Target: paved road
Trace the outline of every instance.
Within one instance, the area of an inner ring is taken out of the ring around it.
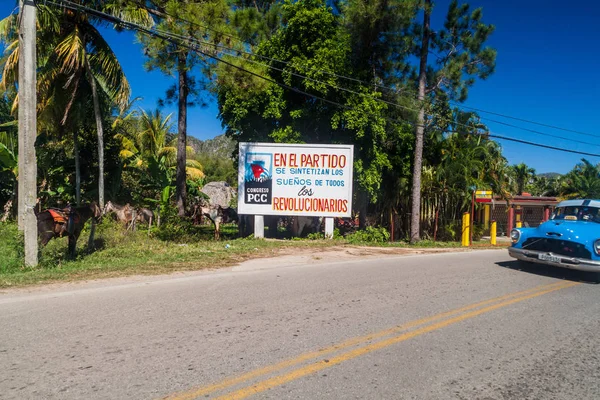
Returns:
[[[271,264],[265,269],[250,267],[185,276],[63,288],[0,294],[0,399],[136,399],[169,398],[354,399],[600,399],[600,286],[584,281],[589,276],[547,268],[518,270],[504,250],[400,257],[297,266]]]

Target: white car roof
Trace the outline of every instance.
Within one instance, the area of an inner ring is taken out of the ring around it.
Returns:
[[[556,207],[562,207],[581,206],[585,206],[596,207],[600,208],[600,200],[578,199],[574,199],[576,200],[568,200],[560,202]]]

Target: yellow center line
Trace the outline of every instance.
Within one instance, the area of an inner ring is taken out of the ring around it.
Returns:
[[[512,293],[473,304],[414,321],[374,333],[360,337],[353,338],[338,344],[334,345],[315,351],[303,354],[291,359],[285,360],[281,362],[251,371],[241,375],[229,378],[217,383],[168,396],[163,399],[176,400],[189,400],[245,382],[301,363],[310,360],[353,346],[377,339],[441,319],[457,314],[517,296],[521,296],[528,293],[544,290],[557,286],[561,287],[566,283],[562,281],[539,286],[518,292]]]
[[[268,379],[251,386],[247,387],[217,398],[217,400],[239,400],[298,379],[357,357],[392,345],[448,326],[465,320],[470,319],[485,313],[552,292],[581,284],[576,282],[569,282],[544,290],[536,292],[509,300],[438,322],[409,332],[352,350],[327,360],[322,360],[297,369],[285,374]]]

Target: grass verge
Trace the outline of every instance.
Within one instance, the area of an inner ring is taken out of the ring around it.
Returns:
[[[461,246],[457,243],[447,243],[424,241],[412,246],[404,242],[372,242],[341,238],[325,240],[316,235],[310,240],[260,240],[235,238],[238,229],[234,226],[225,227],[220,241],[211,240],[212,234],[210,227],[191,227],[182,234],[165,230],[148,235],[148,231],[126,232],[118,225],[106,221],[97,227],[93,250],[87,250],[87,240],[89,232],[84,231],[79,240],[76,260],[67,260],[67,238],[54,239],[45,247],[40,249],[40,262],[36,268],[23,267],[23,239],[15,224],[0,224],[0,288],[15,287],[47,283],[137,275],[154,275],[176,272],[216,268],[234,265],[249,259],[278,255],[292,249],[337,247],[349,245],[387,247],[452,248]]]

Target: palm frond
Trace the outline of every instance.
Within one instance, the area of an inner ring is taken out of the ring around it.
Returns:
[[[88,26],[86,32],[90,49],[89,53],[90,55],[89,59],[93,74],[105,93],[123,110],[128,104],[131,91],[130,87],[118,59],[112,49],[96,28],[92,26]]]
[[[123,124],[138,116],[138,110],[132,110],[135,103],[141,100],[143,98],[138,96],[130,101],[125,108],[120,114],[116,116],[112,124],[112,128],[114,129]]]
[[[205,175],[203,171],[199,169],[190,167],[186,167],[186,174],[188,178],[196,180],[197,179],[201,179],[205,177]]]
[[[0,42],[10,42],[16,39],[16,32],[18,32],[18,15],[13,13],[0,20]]]
[[[0,142],[0,170],[7,170],[14,171],[17,166],[17,158],[15,154],[6,146]]]
[[[76,70],[84,68],[86,55],[86,47],[82,37],[78,26],[75,26],[72,32],[69,33],[56,47],[55,53],[56,51],[60,65],[61,72],[68,74],[74,73]]]
[[[151,15],[145,8],[137,6],[126,5],[115,3],[111,3],[105,6],[104,10],[110,14],[126,21],[147,27],[151,27],[154,25],[154,21]]]
[[[198,160],[192,159],[187,159],[186,162],[186,167],[191,167],[202,170],[204,169],[202,165]]]
[[[160,157],[165,157],[168,159],[175,159],[175,158],[177,154],[177,149],[174,147],[163,147],[157,152],[157,156]]]
[[[35,4],[38,10],[37,17],[37,22],[38,32],[42,32],[46,35],[55,35],[59,33],[61,26],[59,18],[60,12],[54,8],[47,6],[43,4]]]
[[[18,41],[16,40],[9,44],[4,52],[8,52],[3,63],[4,66],[2,74],[2,79],[0,83],[0,90],[6,91],[9,86],[16,85],[18,78],[18,64],[20,49],[18,45]]]

